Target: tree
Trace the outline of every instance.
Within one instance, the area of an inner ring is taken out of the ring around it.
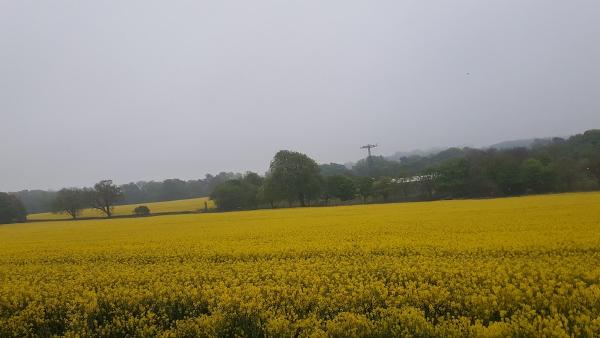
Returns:
[[[136,183],[136,184],[142,192],[143,200],[139,202],[162,201],[163,193],[163,182],[149,181],[145,182],[141,181]],[[127,199],[127,194],[123,197]],[[122,191],[125,193],[126,191]]]
[[[403,176],[404,172],[401,163],[396,161],[391,161],[386,159],[382,156],[373,156],[366,159],[361,159],[354,165],[352,169],[354,173],[359,176],[366,176],[373,177],[377,178],[382,176],[395,177]]]
[[[257,187],[261,186],[263,184],[264,178],[257,174],[257,173],[252,172],[248,172],[243,176],[242,181],[250,185]]]
[[[509,153],[502,154],[498,154],[491,162],[490,175],[501,193],[506,196],[523,194],[524,189],[521,174],[520,176],[519,159],[513,156]]]
[[[132,183],[125,184],[120,186],[123,194],[123,202],[129,204],[144,202],[146,201],[146,197],[144,193],[140,188],[138,184],[131,182]]]
[[[311,199],[317,197],[320,189],[320,181],[319,168],[315,161],[304,154],[297,152],[282,150],[275,155],[270,165],[270,178],[274,186],[274,190],[279,192],[291,203],[295,200],[299,201],[301,206],[306,206],[307,200],[310,204]]]
[[[161,199],[166,201],[173,200],[184,199],[188,197],[187,195],[186,182],[179,179],[168,179],[163,181],[162,186],[162,193]]]
[[[321,193],[321,192],[323,185],[323,177],[318,174],[317,174],[315,178],[308,184],[307,189],[305,196],[306,201],[306,205],[310,206],[312,201],[314,201],[319,200]]]
[[[437,182],[439,176],[436,170],[432,168],[426,168],[423,172],[418,178],[417,182],[421,191],[428,199],[432,199],[433,197]]]
[[[122,193],[120,187],[113,184],[112,180],[103,180],[94,185],[94,189],[90,191],[90,198],[91,206],[96,209],[101,211],[109,218],[112,216],[113,208],[116,202],[122,198]]]
[[[356,188],[353,180],[348,177],[344,175],[332,175],[324,178],[325,187],[323,189],[326,202],[327,204],[329,198],[337,198],[342,201],[346,201],[354,199],[356,192]]]
[[[451,160],[442,164],[437,170],[439,175],[437,179],[439,190],[443,193],[452,198],[459,197],[465,197],[468,193],[468,188],[467,179],[469,174],[470,162],[466,159],[457,159],[455,160]]]
[[[17,222],[25,222],[27,217],[27,213],[25,208],[22,202],[15,196],[11,194],[0,192],[0,224],[12,223]]]
[[[337,175],[347,175],[351,174],[351,170],[346,167],[345,165],[334,163],[331,163],[327,164],[319,164],[320,174],[325,177]]]
[[[238,173],[226,172],[221,172],[215,176],[208,174],[205,176],[204,183],[204,195],[212,193],[219,184],[229,180],[242,178],[242,175]]]
[[[149,216],[150,214],[150,210],[147,206],[143,205],[139,206],[137,206],[134,210],[134,214],[137,216]]]
[[[357,190],[359,194],[362,198],[363,199],[363,203],[366,203],[367,198],[373,194],[373,187],[374,179],[370,177],[359,177],[356,182]]]
[[[58,192],[53,191],[33,190],[24,190],[14,193],[14,194],[24,205],[28,213],[38,213],[52,211],[52,205],[57,193]]]
[[[397,182],[398,188],[398,189],[402,194],[403,198],[406,199],[408,198],[411,191],[412,183],[405,178],[401,178],[400,181]]]
[[[530,158],[523,162],[521,166],[521,173],[523,182],[525,187],[535,193],[547,192],[552,190],[554,181],[554,174],[551,169],[546,166],[540,161],[534,158]]]
[[[389,196],[393,191],[394,187],[394,183],[392,181],[389,177],[381,177],[373,183],[373,193],[376,194],[380,195],[383,199],[386,202],[389,197]]]
[[[258,194],[258,200],[264,203],[268,203],[271,207],[271,208],[275,208],[275,203],[285,198],[283,192],[279,191],[276,186],[273,182],[272,176],[269,175],[263,180],[263,184],[259,187]]]
[[[244,208],[252,208],[257,209],[261,201],[259,196],[260,188],[264,182],[264,178],[256,173],[252,172],[247,172],[241,180],[243,184],[244,190]]]
[[[66,213],[74,219],[76,219],[84,208],[88,207],[89,205],[86,194],[83,190],[76,188],[65,188],[60,190],[57,194],[53,204],[54,212],[59,213]]]
[[[235,179],[224,182],[218,185],[211,194],[210,198],[215,201],[215,203],[218,209],[227,211],[232,210],[242,209],[244,205],[244,189],[243,184],[240,179]]]
[[[259,203],[258,195],[259,193],[259,188],[264,180],[256,173],[248,172],[245,176],[240,179],[235,179],[223,182],[217,186],[211,194],[211,199],[213,199],[220,210],[231,210],[257,208]]]
[[[589,161],[589,166],[585,170],[589,172],[589,174],[595,178],[598,185],[599,187],[600,185],[600,152],[596,154],[591,155]]]
[[[561,157],[551,164],[552,170],[556,175],[556,189],[561,192],[579,190],[586,190],[586,183],[589,183],[591,179],[588,174],[589,162],[587,159],[572,160],[566,157]]]

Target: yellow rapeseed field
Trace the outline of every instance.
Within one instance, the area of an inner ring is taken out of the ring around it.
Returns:
[[[515,198],[319,208],[304,208],[71,222],[61,221],[0,226],[0,336],[134,336],[197,337],[201,336],[342,337],[350,336],[381,337],[397,336],[450,337],[562,336],[592,337],[600,334],[600,192]]]
[[[204,202],[207,202],[209,208],[214,208],[214,203],[205,197],[201,198],[198,198],[159,202],[141,203],[115,206],[114,211],[114,216],[125,215],[132,215],[134,208],[140,205],[147,205],[152,213],[176,212],[204,210]],[[28,220],[53,220],[70,219],[71,217],[65,213],[40,213],[28,215]],[[105,216],[101,211],[94,209],[85,209],[79,217],[101,217]]]

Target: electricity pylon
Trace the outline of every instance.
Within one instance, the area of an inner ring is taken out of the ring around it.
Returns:
[[[371,149],[376,147],[379,145],[375,144],[368,144],[363,146],[362,145],[361,149],[367,149],[368,153],[367,162],[367,168],[370,176],[371,173],[372,159]]]

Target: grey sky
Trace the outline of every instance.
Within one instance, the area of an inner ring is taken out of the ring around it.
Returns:
[[[376,153],[389,154],[399,150],[459,145],[485,145],[509,139],[540,136],[566,135],[600,127],[600,2],[596,0],[384,1],[47,1],[0,0],[0,191],[90,185],[101,179],[112,178],[118,183],[175,177],[185,179],[203,177],[206,172],[254,170],[263,173],[277,149],[301,150],[320,162],[346,162],[364,156],[359,146],[370,141],[381,144]]]

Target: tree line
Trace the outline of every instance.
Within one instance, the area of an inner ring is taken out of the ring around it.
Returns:
[[[69,215],[74,219],[78,218],[82,210],[89,208],[98,210],[104,214],[109,218],[113,216],[113,209],[116,203],[123,198],[123,193],[121,187],[117,186],[110,180],[104,180],[95,184],[93,188],[65,188],[58,191],[53,202],[53,211],[59,213],[65,213]]]
[[[379,156],[361,160],[351,168],[335,163],[319,165],[305,154],[285,150],[278,152],[270,163],[269,170],[264,177],[251,173],[219,184],[210,196],[221,210],[235,210],[285,206],[301,206],[395,201],[408,201],[463,198],[478,198],[561,192],[598,190],[600,186],[600,130],[590,130],[567,139],[557,138],[535,144],[532,148],[494,149],[451,148],[431,156],[414,156],[401,158],[396,161]]]
[[[121,189],[110,180],[104,180],[95,184],[93,188],[65,188],[58,191],[52,201],[53,212],[69,214],[75,220],[84,208],[94,208],[104,213],[107,217],[111,217],[114,206],[123,196]],[[0,224],[19,222],[26,222],[27,212],[25,207],[21,200],[14,194],[0,193]]]
[[[210,196],[221,210],[231,210],[376,202],[512,196],[527,194],[595,190],[600,189],[600,130],[590,130],[567,139],[557,138],[535,144],[531,148],[495,149],[451,148],[432,155],[404,157],[392,160],[379,156],[363,159],[351,166],[332,163],[320,165],[306,155],[298,152],[283,150],[275,155],[265,176],[250,172],[244,174],[223,172],[215,176],[208,175],[203,179],[186,181],[171,179],[160,182],[138,182],[117,186],[108,180],[100,182],[91,188],[67,188],[57,192],[41,191],[25,191],[12,194],[0,193],[0,223],[24,221],[27,213],[48,211],[63,212],[76,218],[83,208],[95,208],[112,217],[112,206],[119,204],[129,204]]]
[[[134,204],[165,201],[191,198],[204,197],[208,196],[219,183],[242,176],[242,174],[227,172],[222,172],[216,175],[207,174],[203,179],[188,180],[174,179],[167,179],[163,181],[140,181],[119,185],[121,192],[121,196],[116,204]],[[55,207],[54,202],[58,196],[58,191],[33,190],[23,190],[12,194],[22,201],[28,213],[37,213],[54,211]]]

